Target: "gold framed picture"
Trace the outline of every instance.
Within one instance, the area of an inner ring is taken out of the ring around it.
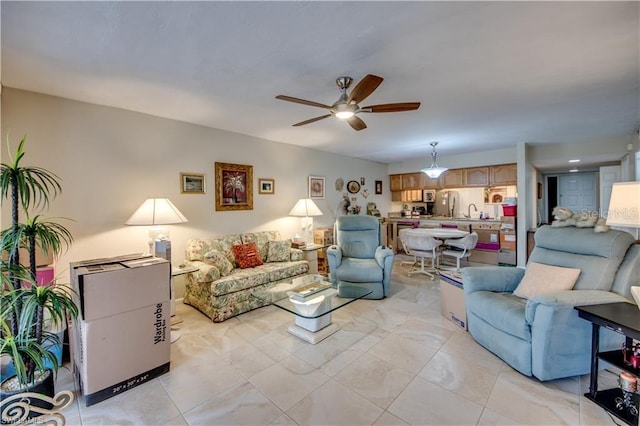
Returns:
[[[181,187],[181,194],[205,194],[206,190],[205,183],[205,174],[189,173],[180,173]]]
[[[308,191],[310,199],[325,199],[325,178],[316,176],[309,176],[308,181]]]
[[[228,163],[215,162],[215,210],[220,211],[247,210],[253,210],[253,166]]]
[[[259,178],[258,183],[259,194],[267,194],[271,195],[275,193],[275,180],[273,179],[263,178]]]

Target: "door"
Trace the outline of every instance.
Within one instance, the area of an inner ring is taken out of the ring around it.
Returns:
[[[606,217],[604,213],[608,210],[612,189],[613,183],[620,181],[621,167],[619,166],[607,166],[605,167],[600,167],[600,216]]]
[[[558,205],[564,207],[568,208],[575,213],[583,211],[597,211],[598,206],[597,199],[597,182],[595,173],[577,173],[568,175],[561,175],[559,178],[559,201]]]

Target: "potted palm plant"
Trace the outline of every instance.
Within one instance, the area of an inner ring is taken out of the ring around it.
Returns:
[[[62,344],[58,334],[49,331],[45,322],[55,327],[66,323],[68,317],[77,318],[78,309],[72,298],[71,291],[67,286],[50,283],[39,285],[36,281],[36,248],[47,254],[58,255],[73,242],[71,233],[61,224],[46,219],[38,213],[49,207],[50,200],[57,196],[62,190],[59,177],[43,168],[22,166],[21,162],[25,155],[26,135],[20,142],[15,155],[8,154],[12,163],[0,165],[0,193],[2,201],[9,200],[11,204],[11,226],[0,231],[0,248],[6,256],[0,263],[0,356],[9,358],[15,374],[0,383],[0,396],[4,399],[9,395],[24,392],[36,392],[50,397],[54,395],[53,382],[61,362],[56,354]],[[20,264],[20,249],[25,249],[29,257],[28,269]]]

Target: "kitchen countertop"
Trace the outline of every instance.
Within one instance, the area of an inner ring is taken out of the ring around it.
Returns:
[[[431,221],[436,222],[459,223],[463,224],[492,223],[501,223],[501,221],[497,219],[461,218],[446,217],[428,216],[413,216],[409,217],[388,217],[389,221],[395,222],[402,221]]]

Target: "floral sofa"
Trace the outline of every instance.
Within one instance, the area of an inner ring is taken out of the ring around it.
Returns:
[[[282,240],[278,231],[265,231],[261,232],[236,234],[205,239],[193,239],[187,241],[185,267],[198,267],[197,271],[187,275],[184,302],[196,308],[217,323],[237,315],[269,304],[251,295],[255,292],[263,290],[279,282],[308,273],[309,265],[303,258],[303,251],[292,248],[290,240]]]

